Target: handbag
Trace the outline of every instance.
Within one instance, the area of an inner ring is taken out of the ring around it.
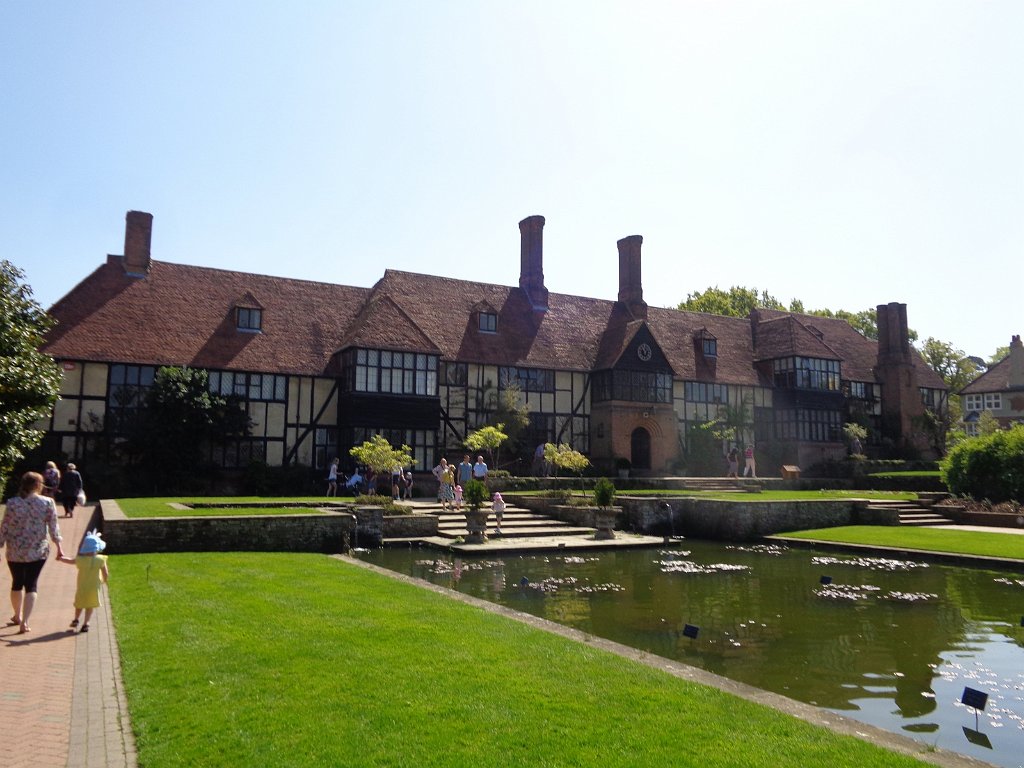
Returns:
[[[80,489],[77,495],[77,505],[86,505],[86,497],[84,489]]]

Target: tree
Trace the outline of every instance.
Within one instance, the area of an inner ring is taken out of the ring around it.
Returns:
[[[986,363],[986,367],[991,367],[1000,362],[1009,355],[1009,345],[1005,345],[997,348],[993,354],[989,358]]]
[[[785,306],[774,297],[763,291],[759,294],[757,289],[735,286],[726,291],[715,287],[706,289],[703,293],[698,291],[687,295],[686,300],[680,303],[677,308],[681,310],[737,317],[747,317],[753,309],[761,308],[785,310]]]
[[[508,439],[508,435],[503,431],[504,423],[500,423],[495,426],[486,426],[474,431],[469,434],[464,442],[466,447],[475,452],[483,450],[488,452],[492,464],[495,469],[497,452],[500,446]]]
[[[572,472],[580,477],[582,486],[582,474],[590,464],[589,459],[584,455],[567,444],[563,443],[557,445],[550,443],[546,443],[544,449],[545,459],[557,468]]]
[[[416,465],[409,445],[402,445],[399,449],[395,449],[382,435],[376,434],[370,439],[357,446],[351,448],[349,452],[358,463],[366,466],[373,470],[375,474],[390,476],[393,468],[411,466]]]
[[[734,285],[727,292],[715,286],[704,291],[688,294],[687,299],[678,305],[678,309],[682,310],[737,317],[746,317],[755,309],[759,308],[786,311],[787,307],[778,299],[766,291]],[[866,337],[873,340],[878,338],[876,308],[871,308],[856,312],[844,310],[815,309],[807,310],[803,301],[795,298],[789,303],[788,312],[845,320],[856,330]],[[912,342],[918,338],[917,332],[911,329],[909,335]]]
[[[226,397],[209,391],[208,371],[187,367],[162,367],[156,371],[152,387],[146,393],[146,407],[132,440],[142,469],[149,476],[154,489],[180,491],[193,487],[212,466],[208,458],[211,448],[249,434],[250,422],[239,397],[233,395]]]
[[[53,320],[32,297],[32,289],[23,282],[24,274],[7,260],[0,260],[0,489],[4,486],[14,464],[41,442],[44,432],[33,427],[35,423],[48,417],[56,403],[62,379],[62,372],[52,358],[38,351],[45,340],[44,335],[54,324]]]
[[[508,447],[514,452],[518,452],[522,449],[520,438],[523,431],[529,424],[529,409],[521,400],[521,388],[515,380],[506,383],[504,387],[496,397],[495,408],[490,420],[502,431],[506,434]]]
[[[922,343],[920,351],[925,361],[943,380],[952,393],[957,393],[979,375],[979,369],[976,363],[961,350],[954,348],[952,344],[929,337]]]

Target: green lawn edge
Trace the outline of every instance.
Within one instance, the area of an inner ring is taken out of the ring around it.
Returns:
[[[967,531],[945,527],[932,528],[888,526],[843,526],[839,527],[788,532],[780,535],[787,538],[806,539],[836,543],[919,550],[939,553],[1024,560],[1024,535],[993,532]]]
[[[917,760],[805,722],[762,705],[677,678],[647,666],[323,555],[232,553],[180,554],[113,557],[110,594],[140,766],[209,766],[616,766],[655,765],[698,766],[920,766]]]

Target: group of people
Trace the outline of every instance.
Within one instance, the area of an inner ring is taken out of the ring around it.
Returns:
[[[74,463],[68,462],[65,466],[65,470],[62,474],[54,461],[47,461],[42,475],[43,481],[42,494],[49,498],[60,501],[64,509],[64,517],[73,517],[76,506],[85,503],[83,480]]]
[[[476,480],[482,482],[486,485],[488,473],[488,466],[484,461],[482,455],[477,457],[476,463],[472,462],[469,454],[465,454],[461,463],[457,466],[449,464],[446,458],[442,458],[432,472],[438,483],[438,493],[437,498],[443,509],[461,510],[463,497],[463,486],[471,480]]]
[[[340,458],[334,458],[329,467],[327,480],[328,484],[326,495],[329,497],[338,495],[339,483],[347,491],[357,496],[375,487],[376,478],[372,470],[367,469],[362,473],[359,467],[355,468],[352,475],[347,478],[340,470]],[[396,501],[402,498],[411,500],[413,491],[413,476],[411,470],[405,471],[401,466],[395,466],[390,474],[392,499]]]
[[[756,478],[756,465],[753,446],[749,443],[744,450],[744,460],[745,464],[743,473],[743,477],[747,477],[749,472],[749,477]],[[727,455],[727,476],[731,478],[738,478],[739,450],[737,446],[732,446]]]
[[[39,578],[50,554],[50,543],[55,544],[57,561],[77,565],[78,573],[72,629],[77,628],[83,611],[85,616],[78,631],[87,633],[93,610],[99,607],[100,586],[108,577],[105,555],[101,555],[106,545],[98,531],[91,531],[84,537],[76,557],[67,557],[64,552],[54,497],[55,491],[67,496],[75,486],[66,484],[53,462],[48,462],[45,473],[27,472],[21,478],[18,494],[6,500],[3,518],[0,522],[0,548],[6,548],[6,558],[12,581],[10,597],[13,613],[7,623],[8,627],[18,626],[19,635],[31,632],[30,619],[37,600]],[[68,464],[63,478],[72,473],[79,477],[74,496],[81,490],[81,480],[73,464]],[[70,516],[75,509],[72,504],[69,512],[65,503],[65,516]]]

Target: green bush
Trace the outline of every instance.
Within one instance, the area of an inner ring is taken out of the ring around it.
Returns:
[[[601,477],[595,484],[594,489],[594,500],[597,505],[602,508],[606,508],[612,505],[615,495],[616,490],[614,485],[609,479]]]
[[[941,463],[942,478],[952,493],[959,495],[967,494],[977,499],[986,499],[995,502],[1024,500],[1024,426],[1015,425],[1012,429],[970,439],[954,447]]]
[[[468,480],[463,488],[465,501],[471,509],[479,509],[488,497],[488,490],[485,484],[478,480]]]

